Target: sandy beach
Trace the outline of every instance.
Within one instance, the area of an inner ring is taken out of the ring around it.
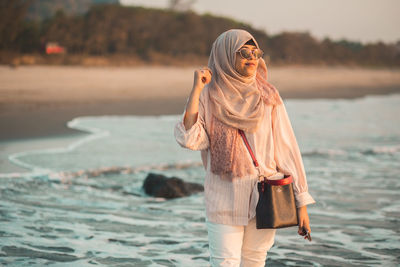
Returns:
[[[0,265],[26,266],[47,264],[85,266],[91,264],[102,266],[124,265],[135,266],[207,266],[209,255],[204,206],[204,192],[186,198],[166,200],[145,195],[142,185],[149,172],[182,178],[187,182],[205,184],[204,172],[199,153],[182,148],[176,142],[172,132],[178,116],[82,117],[71,124],[76,129],[97,129],[90,135],[67,129],[66,122],[78,116],[114,114],[151,115],[181,113],[191,86],[193,68],[113,68],[45,67],[36,66],[11,69],[4,67],[0,69],[0,113],[1,127],[0,154],[1,250]],[[318,202],[310,207],[313,242],[302,241],[295,228],[280,229],[275,243],[268,255],[267,266],[394,266],[398,263],[399,225],[400,127],[398,120],[400,97],[399,71],[334,68],[281,67],[271,69],[271,79],[284,97],[301,151],[311,195]],[[351,98],[374,94],[397,93],[384,96],[341,100],[308,98]],[[294,97],[306,100],[293,101]]]
[[[0,123],[1,127],[0,140],[5,140],[56,135],[76,132],[66,128],[65,123],[75,117],[93,115],[150,115],[177,114],[181,113],[192,85],[194,67],[90,67],[68,66],[23,66],[16,68],[11,68],[7,66],[0,66]],[[373,94],[400,93],[400,69],[368,69],[344,67],[319,67],[289,66],[287,67],[271,67],[269,71],[269,81],[276,86],[284,99],[293,98],[353,98]]]

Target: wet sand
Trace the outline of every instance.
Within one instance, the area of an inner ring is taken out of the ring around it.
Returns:
[[[49,136],[76,133],[76,131],[66,128],[66,122],[78,116],[105,115],[149,115],[178,114],[182,112],[192,84],[194,67],[89,67],[67,66],[24,66],[16,68],[11,68],[7,66],[0,66],[0,140],[5,140]],[[289,67],[270,67],[269,79],[278,89],[284,99],[295,98],[354,98],[374,94],[400,93],[400,69],[370,69],[339,67],[315,67],[291,66]]]

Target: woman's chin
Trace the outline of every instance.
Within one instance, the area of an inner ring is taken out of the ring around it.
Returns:
[[[244,76],[249,77],[251,77],[255,75],[255,70],[249,70],[244,72]]]
[[[257,65],[253,64],[249,64],[248,66],[247,64],[236,68],[237,72],[243,76],[246,77],[251,77],[255,75],[257,69]]]
[[[246,72],[251,76],[255,74],[257,68],[256,65],[248,65],[250,66],[246,66],[245,71]]]

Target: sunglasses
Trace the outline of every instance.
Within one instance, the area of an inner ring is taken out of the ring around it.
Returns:
[[[244,47],[238,51],[238,52],[242,58],[250,60],[254,57],[256,59],[258,59],[262,57],[264,53],[261,49],[255,48],[257,49],[252,49]]]

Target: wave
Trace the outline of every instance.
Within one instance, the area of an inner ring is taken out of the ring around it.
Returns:
[[[136,167],[128,166],[120,166],[102,167],[94,169],[82,170],[70,172],[66,171],[64,172],[52,173],[49,178],[66,179],[81,177],[85,177],[89,178],[96,177],[104,175],[127,174],[156,170],[162,171],[165,170],[179,170],[193,168],[203,166],[201,162],[184,162],[182,163],[171,163],[167,164],[147,165],[140,166]]]
[[[84,125],[84,121],[90,119],[108,118],[119,119],[136,117],[142,119],[143,117],[160,119],[168,121],[176,121],[179,115],[144,116],[133,116],[129,115],[123,116],[106,115],[104,116],[83,116],[75,118],[66,123],[67,127],[89,133],[87,136],[80,138],[76,141],[65,147],[61,147],[45,149],[39,149],[15,153],[8,156],[8,160],[12,163],[20,167],[30,170],[29,172],[24,172],[0,173],[0,178],[34,177],[47,176],[57,176],[54,170],[38,166],[21,160],[23,157],[41,154],[66,153],[71,152],[81,146],[92,141],[110,136],[110,131],[103,129]],[[169,164],[165,164],[158,166],[124,167],[106,167],[93,170],[86,170],[78,171],[74,174],[78,175],[82,174],[93,175],[97,173],[101,174],[109,172],[138,171],[140,170],[153,169],[185,168],[186,163],[176,163],[169,167]]]
[[[314,149],[316,150],[307,151],[302,153],[302,156],[305,157],[324,156],[322,157],[340,156],[348,154],[348,152],[344,150],[336,149]]]
[[[302,156],[305,157],[328,157],[341,156],[353,154],[364,155],[394,155],[400,153],[400,145],[396,145],[392,146],[379,146],[366,149],[359,150],[349,151],[338,149],[317,149],[309,151],[302,152]]]
[[[32,172],[28,173],[24,173],[22,176],[26,175],[30,176],[35,175],[42,175],[49,174],[52,170],[50,169],[39,167],[35,165],[24,162],[18,158],[40,153],[41,154],[64,153],[72,151],[83,144],[87,143],[96,139],[102,138],[106,137],[110,135],[109,131],[103,130],[97,128],[78,125],[82,119],[88,118],[86,117],[78,117],[66,123],[69,128],[85,131],[91,134],[78,140],[74,142],[66,147],[60,148],[55,148],[35,150],[15,153],[8,156],[8,160],[12,163],[18,166],[31,170]],[[0,174],[0,178],[5,176],[10,177],[14,177],[21,173],[12,173],[8,174]]]
[[[67,171],[55,172],[50,170],[37,168],[30,172],[18,173],[20,172],[8,173],[0,174],[0,178],[24,178],[47,177],[50,179],[61,179],[59,180],[71,179],[79,177],[84,177],[89,178],[107,175],[129,174],[156,170],[160,171],[171,170],[180,170],[199,167],[204,165],[200,162],[179,162],[177,163],[172,163],[152,165],[132,166],[110,166],[100,167],[95,169],[91,169],[74,171]]]
[[[397,145],[393,146],[380,146],[365,150],[361,152],[362,154],[367,155],[394,155],[398,153],[400,153],[400,145]]]
[[[40,170],[37,168],[36,170],[28,172],[16,172],[4,173],[0,173],[0,179],[7,178],[26,178],[37,177],[41,177],[49,175],[52,172],[44,169]]]

